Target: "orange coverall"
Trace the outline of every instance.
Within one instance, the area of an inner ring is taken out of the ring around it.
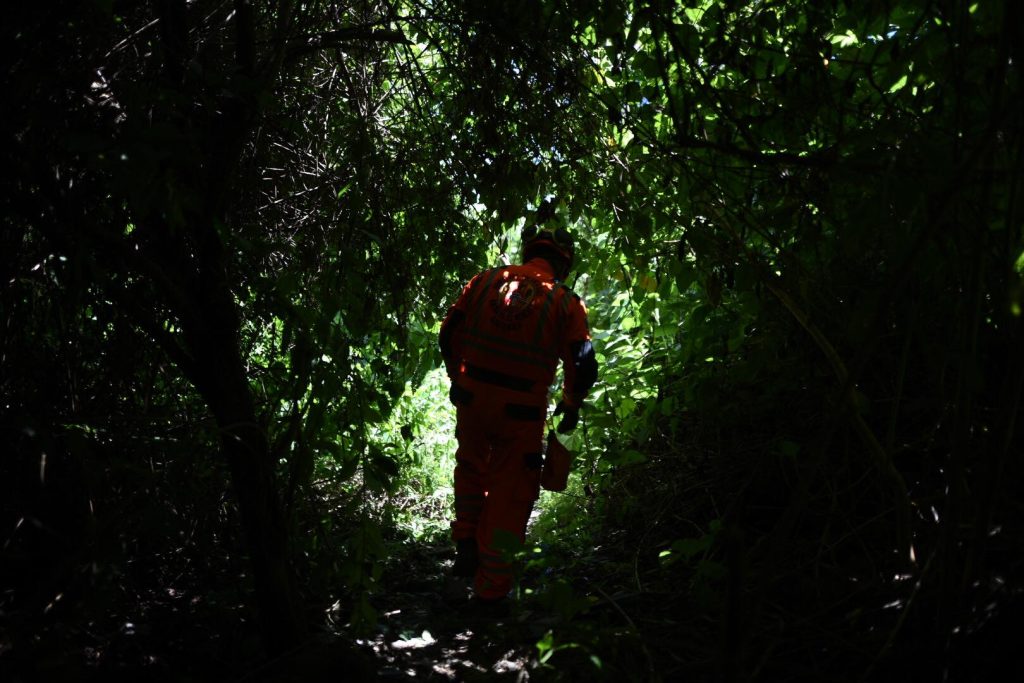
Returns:
[[[522,265],[503,266],[486,271],[472,278],[448,313],[441,329],[441,348],[452,383],[452,396],[457,408],[457,461],[454,475],[455,513],[451,536],[456,541],[476,537],[480,558],[474,582],[474,593],[485,600],[505,596],[511,588],[513,568],[501,551],[522,544],[530,512],[539,493],[543,438],[549,391],[560,359],[564,369],[563,402],[569,407],[579,407],[597,375],[584,305],[568,287],[557,282],[551,266],[544,258],[534,258]],[[585,342],[592,368],[580,382],[575,353]]]

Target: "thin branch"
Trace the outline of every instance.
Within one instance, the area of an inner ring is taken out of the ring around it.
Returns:
[[[412,43],[401,30],[373,28],[376,24],[368,24],[308,35],[302,38],[291,41],[287,48],[287,59],[293,59],[328,48],[338,47],[350,42],[359,41],[365,41],[411,45]]]

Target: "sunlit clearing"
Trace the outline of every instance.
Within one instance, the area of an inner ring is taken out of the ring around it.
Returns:
[[[448,400],[449,383],[443,368],[437,368],[426,375],[422,383],[414,390],[408,390],[396,407],[387,426],[378,436],[381,440],[404,443],[403,481],[393,497],[397,513],[395,521],[415,539],[437,536],[447,533],[453,496],[452,480],[455,463],[455,410]]]

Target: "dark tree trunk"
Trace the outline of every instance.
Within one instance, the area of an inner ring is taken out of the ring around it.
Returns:
[[[240,346],[240,317],[228,274],[229,262],[217,223],[225,219],[240,157],[259,107],[256,96],[242,97],[239,92],[267,87],[266,82],[254,80],[252,7],[243,1],[235,4],[238,59],[230,86],[216,110],[197,117],[192,105],[196,85],[185,78],[183,66],[189,28],[188,11],[184,0],[162,0],[158,8],[161,19],[165,77],[171,87],[182,92],[189,107],[181,109],[172,105],[166,116],[170,125],[187,127],[202,151],[171,172],[172,185],[194,200],[180,224],[169,223],[165,213],[156,222],[162,224],[155,259],[163,262],[180,288],[177,302],[172,294],[170,302],[182,324],[183,368],[206,402],[217,423],[223,454],[229,467],[251,565],[255,593],[253,598],[266,650],[279,653],[298,645],[304,634],[304,624],[292,593],[288,536],[276,483],[275,469],[267,435],[259,424]]]
[[[223,453],[229,466],[251,564],[255,590],[255,605],[266,647],[273,652],[280,652],[298,645],[304,634],[304,625],[292,594],[288,542],[267,435],[258,424],[253,399],[240,352],[237,309],[228,290],[224,287],[209,293],[200,314],[185,331],[185,341],[193,361],[191,371],[194,383],[203,396],[215,418],[219,430]]]

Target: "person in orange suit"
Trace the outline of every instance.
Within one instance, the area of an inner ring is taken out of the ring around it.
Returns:
[[[551,386],[560,360],[564,377],[560,400],[553,414],[562,416],[557,430],[564,434],[576,428],[582,403],[597,378],[597,364],[588,329],[586,307],[563,282],[573,266],[575,251],[573,238],[566,228],[559,225],[550,204],[545,203],[537,212],[537,221],[522,230],[522,264],[496,267],[478,274],[465,286],[440,327],[439,344],[451,384],[450,398],[457,410],[456,434],[458,445],[454,475],[455,518],[451,530],[458,551],[452,575],[473,579],[474,601],[492,605],[504,600],[511,589],[513,569],[507,551],[522,545],[532,507],[539,494],[543,436]]]

